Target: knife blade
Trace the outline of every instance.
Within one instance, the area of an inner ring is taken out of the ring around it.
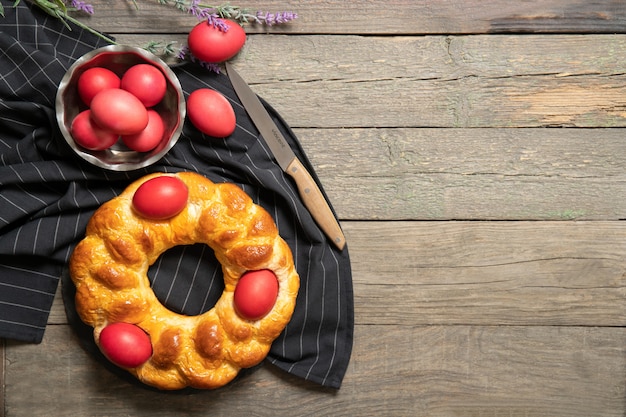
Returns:
[[[257,96],[244,80],[232,67],[229,63],[225,62],[226,71],[235,91],[251,119],[261,134],[281,169],[295,181],[301,199],[320,228],[338,249],[342,250],[345,245],[345,237],[330,207],[314,179],[297,157]]]

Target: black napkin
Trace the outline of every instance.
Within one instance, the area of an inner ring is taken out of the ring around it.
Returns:
[[[224,94],[232,103],[237,117],[237,129],[229,138],[219,139],[204,136],[187,122],[176,146],[158,163],[148,168],[129,172],[111,172],[92,166],[74,155],[61,136],[56,124],[54,104],[57,86],[72,62],[85,53],[106,44],[101,39],[75,26],[69,30],[62,23],[23,1],[15,8],[10,0],[2,0],[6,15],[0,22],[0,337],[39,343],[42,339],[55,292],[74,245],[83,237],[87,221],[102,203],[116,196],[132,181],[151,172],[195,171],[217,182],[232,182],[239,185],[272,215],[293,252],[301,282],[295,313],[289,325],[273,345],[267,360],[285,371],[325,386],[339,388],[350,358],[353,333],[353,294],[348,250],[337,251],[319,229],[302,203],[293,184],[278,167],[237,98],[227,77],[190,64],[175,69],[186,96],[197,88],[212,88]],[[221,270],[210,249],[202,244],[173,248],[163,254],[150,269],[149,274],[155,293],[168,308],[190,316],[210,309],[223,290]],[[317,178],[294,134],[270,105],[265,104],[299,158]]]

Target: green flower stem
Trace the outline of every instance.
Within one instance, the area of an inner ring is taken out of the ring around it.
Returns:
[[[68,10],[64,3],[60,0],[55,0],[51,1],[45,0],[32,0],[32,3],[48,14],[62,21],[65,26],[70,30],[72,30],[70,26],[67,23],[68,21],[95,35],[109,43],[114,44],[118,44],[116,41],[76,19],[68,14]],[[21,0],[16,0],[14,7],[18,5]]]
[[[63,17],[59,17],[62,21],[67,20],[75,24],[85,30],[99,37],[109,43],[114,44],[119,44],[116,41],[100,32],[95,30],[89,26],[81,22],[66,13]],[[71,28],[67,27],[71,30]]]

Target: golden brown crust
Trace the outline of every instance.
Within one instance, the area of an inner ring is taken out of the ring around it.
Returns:
[[[299,286],[299,280],[289,247],[279,235],[273,220],[267,212],[257,205],[235,184],[215,184],[203,176],[192,173],[148,175],[133,183],[119,196],[102,205],[89,222],[85,238],[77,245],[70,260],[70,274],[76,286],[76,310],[83,321],[94,328],[94,339],[98,344],[100,332],[107,324],[122,321],[136,324],[149,335],[153,348],[153,355],[145,364],[127,370],[145,383],[163,389],[179,389],[188,386],[211,389],[225,385],[236,376],[240,368],[254,366],[265,358],[274,339],[282,332],[292,315]],[[163,252],[172,247],[203,242],[211,247],[222,266],[225,288],[224,292],[214,307],[202,315],[188,316],[177,314],[165,308],[152,292],[147,275],[148,268]],[[142,183],[159,175],[175,175],[187,185],[189,192],[188,203],[181,213],[167,220],[148,220],[134,212],[131,198]],[[238,280],[245,271],[270,268],[279,280],[279,293],[275,305],[267,315],[256,321],[244,320],[234,310],[233,293]]]

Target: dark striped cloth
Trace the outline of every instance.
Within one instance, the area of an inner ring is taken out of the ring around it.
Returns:
[[[12,0],[2,0],[6,16],[0,19],[0,337],[37,343],[42,340],[54,295],[74,245],[84,236],[87,221],[102,203],[116,196],[132,181],[151,172],[195,171],[217,182],[237,183],[259,204],[269,211],[292,250],[301,279],[301,287],[293,319],[271,349],[268,361],[289,373],[326,386],[339,388],[350,358],[353,333],[353,301],[351,273],[348,250],[338,251],[328,242],[303,205],[294,186],[276,164],[238,100],[226,76],[215,74],[192,64],[175,69],[186,95],[198,88],[213,88],[225,95],[232,103],[237,117],[237,130],[226,140],[205,137],[187,122],[179,141],[166,157],[151,167],[133,172],[111,172],[92,166],[75,156],[62,138],[55,121],[54,100],[58,84],[73,61],[83,54],[104,44],[100,39],[74,26],[70,31],[59,21],[22,2],[14,9]],[[203,245],[192,245],[173,249],[164,253],[150,269],[149,276],[159,299],[172,310],[191,315],[199,314],[211,307],[223,290],[221,270],[210,248]],[[294,134],[274,110],[265,103],[298,156],[313,171]]]

